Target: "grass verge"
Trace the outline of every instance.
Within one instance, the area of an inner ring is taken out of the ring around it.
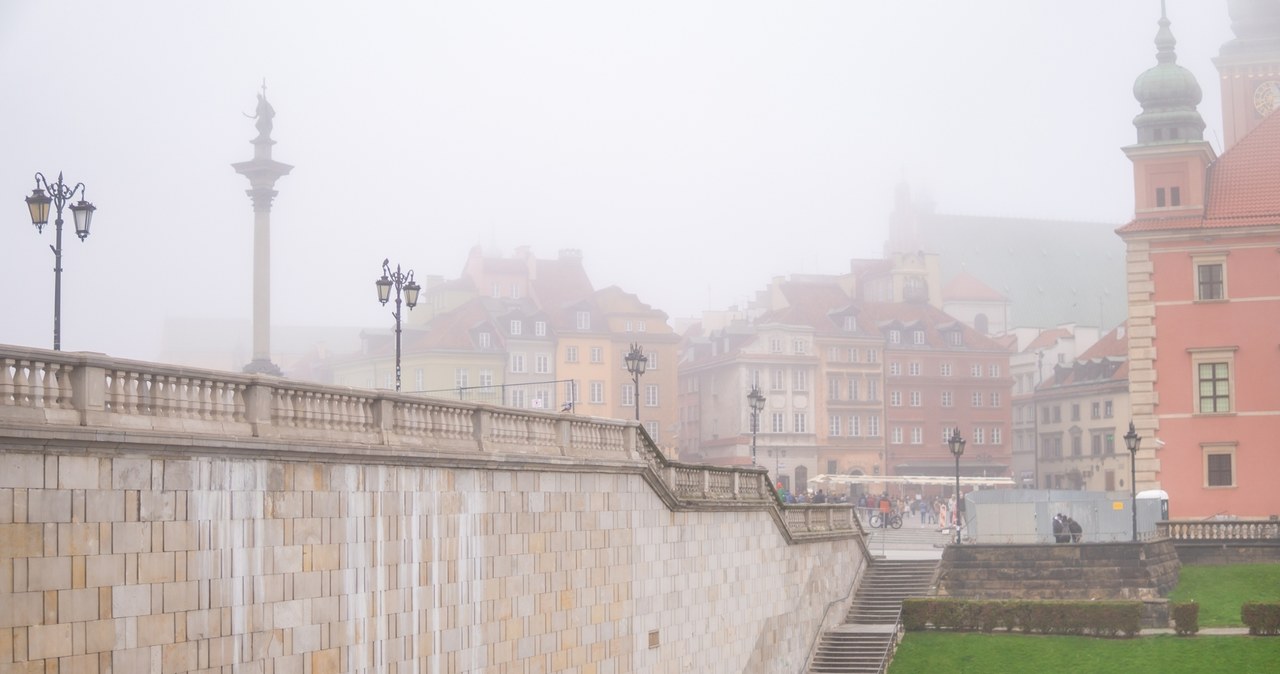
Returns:
[[[1242,627],[1240,608],[1245,601],[1280,601],[1280,564],[1247,564],[1249,565],[1182,566],[1178,585],[1167,598],[1171,601],[1196,601],[1199,605],[1199,624],[1201,628],[1212,627]]]
[[[1102,639],[1085,637],[936,632],[908,632],[889,667],[889,674],[989,674],[1008,673],[1062,674],[1084,672],[1095,674],[1165,674],[1187,672],[1272,672],[1280,658],[1280,637],[1202,636],[1190,637],[1160,636],[1129,639]]]

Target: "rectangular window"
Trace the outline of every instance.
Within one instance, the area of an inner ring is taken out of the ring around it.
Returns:
[[[900,363],[896,361],[889,362],[889,374],[892,376],[901,376],[901,370]]]
[[[902,399],[901,392],[896,390],[890,392],[889,397],[889,403],[891,407],[902,407]]]
[[[1082,436],[1078,434],[1073,434],[1071,440],[1071,453],[1072,457],[1078,457],[1082,456]]]
[[[1097,457],[1102,455],[1102,447],[1103,435],[1099,433],[1091,434],[1091,456]]]
[[[646,366],[646,371],[658,369],[658,352],[645,352]]]
[[[770,338],[769,343],[769,349],[770,353],[782,353],[782,343],[781,339],[777,338]]]
[[[850,348],[848,351],[848,358],[849,362],[854,363],[859,362],[859,354],[858,349],[854,348]]]
[[[539,374],[549,374],[549,364],[550,358],[545,354],[537,354],[535,357],[535,372]]]
[[[908,365],[908,376],[920,376],[920,362],[910,362]]]
[[[775,369],[772,371],[771,382],[771,390],[776,391],[781,391],[785,390],[785,371],[781,369]]]
[[[866,362],[873,364],[879,362],[879,354],[878,349],[868,348],[866,353]]]
[[[772,414],[772,429],[774,433],[781,433],[785,432],[785,426],[784,424],[785,418],[784,413],[776,412]]]
[[[982,366],[979,364],[972,364],[971,367],[971,376],[977,378],[982,377]]]
[[[1204,457],[1205,487],[1235,487],[1234,472],[1234,445],[1217,445],[1203,447]]]
[[[922,394],[918,391],[911,391],[909,394],[909,403],[911,407],[922,407]]]
[[[416,390],[420,391],[424,390],[424,372],[422,368],[418,368],[415,374],[415,378]]]
[[[889,331],[889,343],[893,344],[897,344],[901,343],[901,332],[895,329]]]
[[[579,360],[578,346],[567,346],[565,352],[565,359],[567,363],[577,363]]]
[[[492,369],[482,369],[479,373],[479,384],[483,387],[491,387],[493,384],[494,377]]]
[[[545,321],[535,321],[535,336],[540,336],[538,337],[546,336],[546,329],[547,325]]]
[[[1100,409],[1100,403],[1095,401],[1091,405],[1091,418],[1095,420],[1101,418]]]
[[[852,316],[844,316],[843,319],[843,329],[846,331],[857,331],[857,321],[856,317]]]
[[[913,427],[911,430],[911,444],[915,445],[919,445],[923,444],[923,431],[921,427]]]
[[[952,363],[944,363],[940,365],[940,375],[944,377],[948,377],[952,376]]]
[[[1108,400],[1104,402],[1104,418],[1113,418],[1113,405],[1112,401]]]
[[[590,347],[590,363],[603,363],[603,349],[600,347]]]
[[[487,332],[481,332],[478,336],[478,343],[481,348],[490,348],[491,344],[491,334]]]
[[[589,330],[591,326],[590,313],[586,311],[578,311],[576,314],[576,328],[579,330]]]
[[[880,437],[880,419],[878,415],[870,415],[868,418],[868,435],[872,437]]]
[[[1061,407],[1055,405],[1052,409],[1052,421],[1055,423],[1060,423],[1062,420]]]
[[[1041,409],[1041,423],[1049,424],[1050,420],[1050,408],[1046,407]]]
[[[513,336],[518,336],[522,334],[522,322],[518,320],[510,320],[510,334]]]
[[[838,473],[837,461],[833,459],[829,459],[827,463],[827,474],[833,475]]]
[[[953,398],[953,393],[950,391],[942,391],[941,394],[941,405],[944,407],[952,407],[954,403]]]
[[[838,347],[830,347],[828,351],[828,356],[827,358],[829,362],[839,362],[841,352]]]
[[[509,398],[509,406],[521,408],[525,407],[525,391],[522,389],[514,389],[509,392],[510,400]]]
[[[925,335],[924,331],[920,330],[914,330],[913,333],[913,343],[916,345],[923,345],[925,342]]]
[[[1228,363],[1199,363],[1198,368],[1199,392],[1199,413],[1225,413],[1231,411],[1229,370]]]
[[[465,388],[469,386],[469,370],[465,368],[455,368],[455,388]]]
[[[980,427],[975,427],[972,432],[972,438],[971,442],[976,445],[980,445],[985,444],[985,438],[984,429]]]
[[[550,397],[548,391],[544,389],[539,389],[534,392],[531,406],[536,409],[548,409],[550,406]]]
[[[893,427],[891,431],[891,444],[903,444],[903,431],[901,427]]]
[[[1171,206],[1176,207],[1180,205],[1180,187],[1176,186],[1170,187],[1170,198]]]
[[[522,373],[526,372],[525,356],[521,353],[514,353],[510,355],[510,371],[514,373]]]
[[[832,415],[829,420],[829,435],[834,437],[835,436],[841,436],[841,417],[837,415]]]
[[[959,346],[963,345],[963,338],[962,334],[960,330],[955,330],[950,333],[950,343],[955,346]]]
[[[622,387],[621,405],[631,407],[635,406],[635,389],[633,383],[625,383]]]
[[[807,370],[799,369],[793,372],[793,381],[794,385],[793,390],[798,391],[808,391],[807,374],[808,374]]]
[[[579,402],[577,381],[569,381],[565,383],[565,394],[566,404],[570,406]]]
[[[1156,207],[1166,207],[1166,193],[1165,188],[1161,187],[1156,188]]]
[[[991,444],[997,445],[1001,444],[1002,438],[1002,429],[999,427],[995,427],[991,429]]]
[[[871,379],[867,381],[867,401],[879,401],[880,397],[879,393],[878,380]]]
[[[828,398],[833,401],[841,399],[841,383],[838,377],[833,376],[829,377],[828,386]]]
[[[637,332],[642,332],[642,333],[647,331],[647,324],[645,320],[641,320],[637,322]]]
[[[999,364],[991,364],[988,368],[988,373],[989,377],[994,378],[999,378],[1001,375],[1001,368]]]
[[[850,416],[848,421],[849,433],[850,436],[860,436],[860,418],[857,416]]]
[[[659,404],[659,386],[655,384],[649,384],[645,386],[645,405],[648,407],[657,407]]]
[[[971,395],[971,406],[976,408],[983,406],[983,397],[981,392],[973,392]]]
[[[1080,405],[1077,403],[1071,403],[1071,421],[1080,421]]]
[[[1196,268],[1197,276],[1197,300],[1220,300],[1225,297],[1224,286],[1224,265],[1220,262],[1210,264],[1198,264]]]
[[[802,355],[807,354],[807,343],[803,340],[796,339],[798,340],[793,340],[793,352],[798,355]]]
[[[604,389],[604,383],[601,381],[592,381],[590,384],[590,402],[596,404],[602,404],[605,402]]]
[[[858,380],[852,377],[848,379],[848,388],[849,400],[855,401],[858,400]]]
[[[998,392],[994,392],[990,394],[990,407],[997,408],[1001,406],[1001,394]]]

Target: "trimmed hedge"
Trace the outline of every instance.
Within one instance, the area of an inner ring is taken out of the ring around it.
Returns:
[[[1280,602],[1246,602],[1241,607],[1241,616],[1243,623],[1248,627],[1250,635],[1275,635],[1280,634]]]
[[[902,617],[904,629],[916,631],[928,628],[988,632],[999,629],[1029,633],[1083,635],[1113,637],[1118,635],[1133,636],[1140,630],[1142,603],[1137,601],[1056,601],[1024,600],[976,600],[945,598],[912,598],[904,600]]]
[[[1195,602],[1176,602],[1171,604],[1173,617],[1175,624],[1175,634],[1184,636],[1196,634],[1199,630],[1198,616],[1199,610],[1199,605]]]

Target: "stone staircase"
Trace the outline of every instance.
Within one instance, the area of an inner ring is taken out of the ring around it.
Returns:
[[[903,598],[929,596],[937,565],[937,560],[895,560],[877,559],[869,568],[860,584],[852,605],[842,625],[827,631],[822,635],[808,669],[809,673],[880,673],[888,663],[888,656],[897,636],[897,623]]]

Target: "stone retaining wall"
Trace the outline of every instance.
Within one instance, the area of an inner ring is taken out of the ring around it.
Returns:
[[[1164,539],[1135,543],[1096,543],[1029,545],[976,545],[948,546],[942,558],[939,595],[986,599],[1154,599],[1165,596],[1177,583],[1180,563],[1172,541]]]

